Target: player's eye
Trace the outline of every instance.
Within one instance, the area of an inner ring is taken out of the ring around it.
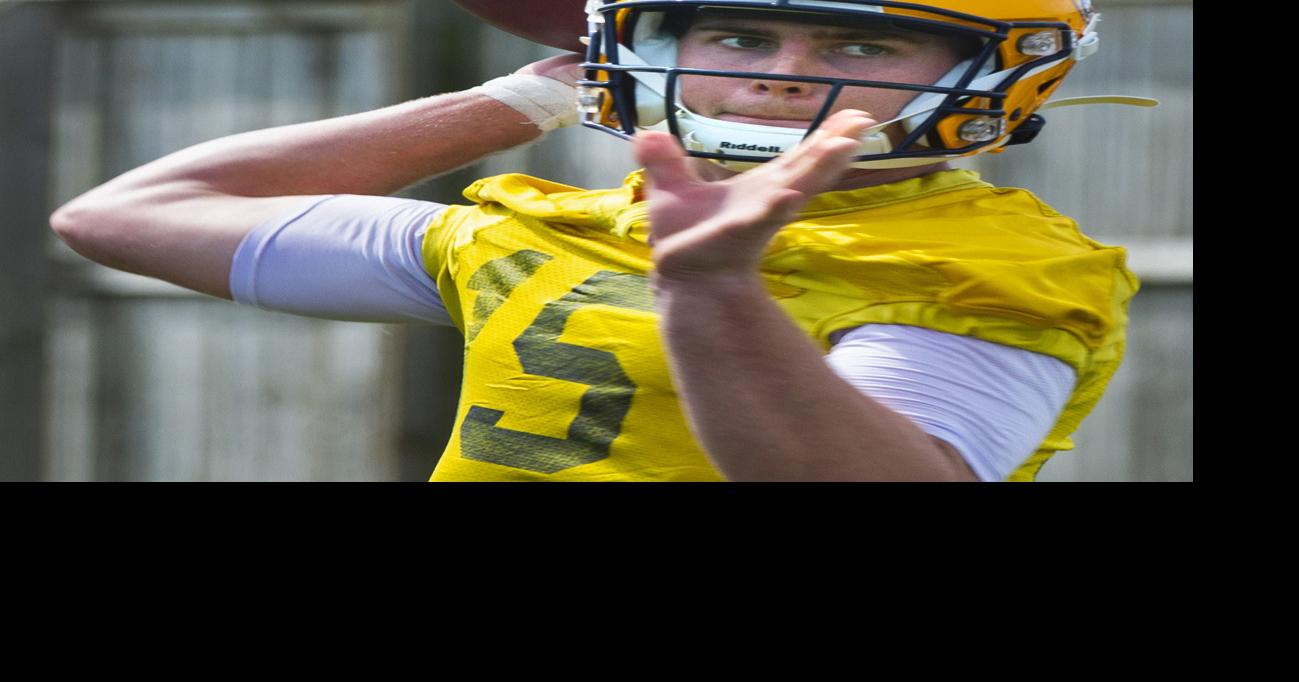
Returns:
[[[771,42],[765,39],[752,36],[729,36],[718,39],[718,43],[726,47],[738,49],[759,49],[768,46]]]
[[[857,57],[871,57],[889,54],[890,50],[886,47],[875,44],[847,44],[836,47],[835,52],[848,56]]]

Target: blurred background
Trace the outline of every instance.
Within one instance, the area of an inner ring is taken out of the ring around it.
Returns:
[[[342,115],[474,85],[555,52],[485,27],[447,0],[161,2],[128,0],[0,2],[0,259],[0,480],[99,481],[423,481],[429,476],[450,432],[460,383],[461,338],[456,329],[323,321],[249,309],[87,262],[68,250],[48,229],[48,215],[65,201],[131,168],[198,142],[242,131]],[[1128,355],[1104,399],[1075,436],[1077,450],[1057,454],[1039,476],[1044,481],[1193,481],[1192,54],[1193,7],[1190,0],[1097,0],[1103,49],[1075,69],[1057,97],[1099,94],[1138,94],[1161,100],[1157,110],[1103,105],[1051,110],[1046,130],[1033,144],[964,164],[995,184],[1029,188],[1105,243],[1126,245],[1144,288],[1132,304]],[[476,177],[516,170],[583,187],[614,187],[632,168],[625,143],[593,130],[570,129],[404,191],[401,195],[452,204]]]

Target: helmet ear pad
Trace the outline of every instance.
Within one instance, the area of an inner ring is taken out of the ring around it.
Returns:
[[[914,131],[938,113],[934,112],[924,116],[918,115],[941,105],[947,95],[939,93],[919,93],[897,115],[903,128],[909,133]],[[974,58],[960,62],[931,85],[938,87],[954,87],[960,80],[974,65]],[[981,66],[972,83],[992,73],[994,68],[990,58]]]
[[[639,57],[647,65],[670,67],[677,66],[678,41],[676,37],[662,30],[665,14],[661,12],[643,12],[637,19],[632,42],[633,58]],[[667,104],[663,93],[656,91],[645,83],[652,80],[647,73],[644,79],[640,73],[636,73],[635,98],[638,127],[650,127],[663,122],[667,115]],[[630,56],[623,52],[620,58]]]

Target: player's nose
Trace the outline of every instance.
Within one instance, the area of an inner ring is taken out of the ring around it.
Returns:
[[[760,64],[755,64],[756,69],[770,74],[791,75],[815,75],[817,56],[814,51],[798,46],[782,46],[782,49]],[[753,90],[766,94],[785,96],[804,96],[813,94],[819,87],[815,84],[798,81],[770,79],[755,79],[752,84]]]
[[[762,79],[753,81],[753,89],[764,94],[769,94],[794,97],[799,96],[809,95],[813,92],[811,84],[792,81]]]

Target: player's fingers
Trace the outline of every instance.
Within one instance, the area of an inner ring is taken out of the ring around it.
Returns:
[[[868,113],[860,110],[849,109],[834,113],[795,147],[763,166],[769,174],[784,174],[790,167],[806,165],[799,159],[828,140],[839,137],[851,137],[858,140],[865,130],[876,123]]]
[[[836,137],[824,141],[811,148],[792,161],[783,175],[785,186],[807,193],[816,194],[826,190],[849,169],[851,160],[861,145],[855,138]]]
[[[840,116],[828,121],[815,138],[809,136],[806,145],[792,154],[782,170],[786,186],[808,193],[819,193],[848,169],[851,159],[860,147],[860,137],[876,122],[861,112]]]
[[[658,131],[644,131],[637,134],[634,139],[634,152],[637,162],[644,167],[646,176],[650,183],[657,188],[668,190],[681,185],[700,181],[695,172],[690,168],[683,150],[672,135]]]
[[[834,114],[830,117],[799,146],[806,148],[813,147],[828,140],[839,137],[845,137],[859,140],[866,130],[876,123],[869,113],[859,110],[843,110]]]

